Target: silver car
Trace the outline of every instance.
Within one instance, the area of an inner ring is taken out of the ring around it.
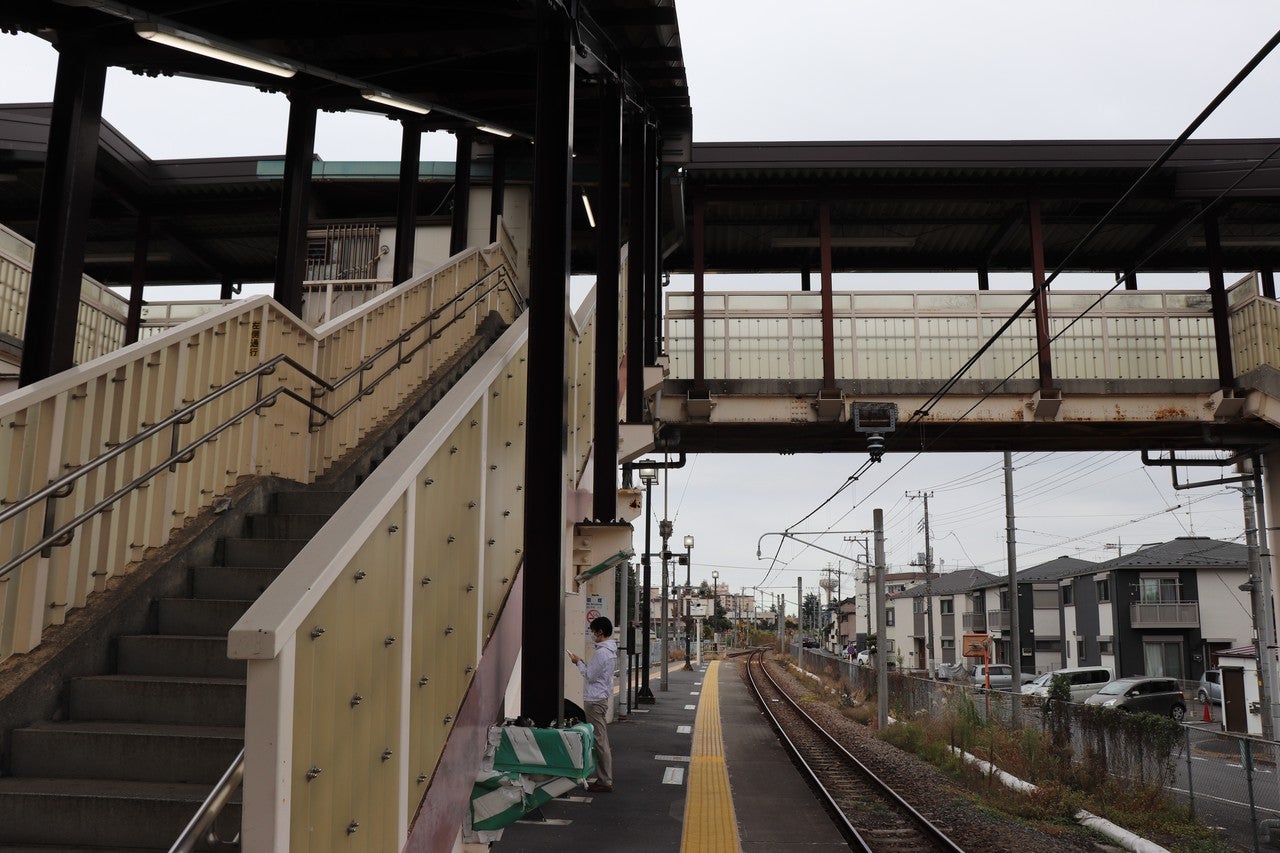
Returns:
[[[1216,669],[1205,670],[1201,677],[1196,698],[1203,703],[1223,704],[1222,691],[1221,671]]]

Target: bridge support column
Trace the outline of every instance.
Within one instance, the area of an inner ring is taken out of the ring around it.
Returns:
[[[275,299],[289,310],[300,315],[302,311],[303,285],[306,267],[306,234],[309,211],[309,198],[316,123],[316,107],[310,92],[297,90],[289,93],[290,107],[286,146],[274,292]]]
[[[1280,561],[1275,556],[1280,553],[1280,451],[1272,451],[1261,456],[1263,508],[1265,517],[1257,520],[1265,529],[1265,538],[1260,538],[1261,554],[1261,571],[1267,573],[1270,579],[1269,590],[1271,594],[1269,600],[1265,601],[1266,617],[1274,625],[1275,615],[1279,609],[1276,598],[1280,593]],[[1265,677],[1268,681],[1272,698],[1272,734],[1280,730],[1280,705],[1275,701],[1278,694],[1280,667],[1276,664],[1277,649],[1260,648],[1259,653],[1265,659],[1258,662],[1260,667],[1266,666]],[[1276,637],[1273,630],[1269,636]],[[1260,636],[1266,636],[1265,632],[1260,632]],[[1259,460],[1255,457],[1255,467]]]
[[[415,119],[405,119],[403,123],[398,187],[397,192],[396,242],[393,263],[393,285],[397,285],[411,278],[414,264],[422,125]]]
[[[456,146],[454,200],[450,244],[450,254],[454,255],[467,248],[468,241],[467,236],[471,182],[472,151],[473,133],[467,130],[458,130],[456,134]]]
[[[59,56],[30,283],[19,382],[25,386],[72,367],[73,363],[89,211],[92,198],[107,64],[90,44],[66,38],[59,45]]]
[[[131,273],[131,285],[123,340],[126,345],[136,342],[139,338],[149,243],[151,229],[150,216],[145,213],[140,213],[136,225],[134,255]]]
[[[659,140],[656,126],[647,123],[645,137],[645,169],[644,178],[645,212],[644,228],[646,232],[645,279],[646,295],[644,316],[646,324],[645,345],[645,365],[654,365],[661,350],[659,343],[661,336],[662,297],[660,277],[661,273],[660,220],[658,184],[660,178],[659,159]]]
[[[693,392],[700,397],[706,395],[705,359],[705,202],[700,194],[694,199],[693,214],[693,230],[692,239],[694,286],[693,306],[694,314],[693,324],[694,354],[694,375]]]
[[[1218,226],[1216,216],[1211,212],[1205,214],[1202,220],[1205,240],[1207,266],[1210,282],[1211,307],[1214,323],[1215,345],[1220,386],[1224,388],[1234,387],[1235,383],[1228,307]]]
[[[572,207],[572,140],[575,54],[570,35],[570,22],[562,10],[546,2],[538,4],[538,58],[530,285],[531,300],[528,360],[525,479],[523,637],[521,673],[522,711],[541,726],[561,719],[564,684],[564,604],[566,488],[567,394],[565,340],[568,318],[570,218]]]
[[[500,139],[492,144],[492,162],[489,225],[489,243],[497,242],[498,237],[498,222],[504,211],[506,170],[507,146]]]
[[[643,422],[643,371],[646,353],[645,287],[647,229],[646,225],[644,184],[647,173],[645,155],[647,122],[642,114],[635,112],[628,123],[628,140],[630,163],[630,197],[628,231],[628,252],[626,376],[626,422],[636,424]]]
[[[604,86],[601,96],[600,167],[597,201],[597,310],[595,338],[593,489],[593,515],[597,521],[611,521],[617,516],[619,316],[620,281],[621,145],[623,101],[620,84],[612,83]]]
[[[830,202],[822,201],[819,208],[819,229],[821,276],[821,322],[823,369],[823,391],[835,391],[834,338],[833,297],[833,268],[831,245],[831,225]]]
[[[1040,203],[1038,199],[1031,199],[1028,203],[1028,214],[1032,255],[1032,280],[1035,297],[1034,304],[1038,371],[1041,390],[1046,390],[1054,388],[1048,318],[1047,295],[1045,287],[1045,268]]]

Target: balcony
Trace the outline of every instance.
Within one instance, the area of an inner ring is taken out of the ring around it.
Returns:
[[[981,612],[962,613],[962,627],[965,632],[983,632],[987,630],[987,619],[985,614]]]
[[[1130,621],[1133,628],[1195,628],[1199,626],[1199,609],[1197,601],[1176,601],[1178,602],[1136,603],[1130,606]]]
[[[1011,626],[1010,619],[1010,611],[1006,610],[991,610],[987,612],[987,630],[992,632],[1009,630]]]

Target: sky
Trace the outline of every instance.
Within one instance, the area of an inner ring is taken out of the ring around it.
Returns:
[[[1077,0],[1060,2],[919,0],[909,3],[826,0],[679,0],[677,8],[693,108],[694,141],[809,140],[1174,138],[1280,25],[1280,5],[1271,0]],[[872,526],[872,509],[885,510],[887,562],[901,571],[923,551],[923,500],[906,496],[928,491],[934,558],[944,571],[975,565],[996,575],[1007,572],[1001,454],[932,454],[913,459],[893,452],[797,530],[829,553],[769,534],[787,529],[824,501],[865,460],[859,455],[698,455],[654,488],[655,516],[673,519],[677,551],[686,532],[695,536],[691,580],[709,580],[713,570],[733,589],[760,587],[794,604],[797,576],[810,592],[829,565],[841,569],[844,594],[862,575],[849,555],[862,554],[863,544],[844,540]],[[1241,541],[1242,515],[1239,493],[1219,487],[1174,492],[1167,470],[1144,468],[1136,453],[1026,454],[1014,454],[1017,563],[1023,569],[1067,554],[1096,562],[1177,536],[1196,535]],[[284,97],[206,81],[140,77],[112,68],[103,115],[153,159],[278,154],[284,150],[287,108]],[[1280,54],[1264,62],[1195,136],[1208,137],[1280,137]],[[325,160],[397,160],[400,125],[380,116],[320,113],[315,148]],[[0,102],[51,101],[57,54],[33,36],[0,34]],[[875,285],[927,289],[975,286],[968,277],[909,277]],[[432,133],[424,143],[423,159],[453,159],[452,137]],[[716,277],[708,286],[795,288],[798,282],[778,278],[746,282]],[[1142,286],[1206,287],[1204,279],[1166,281],[1144,276]],[[993,277],[993,287],[1029,287],[1027,276]],[[866,287],[865,279],[847,274],[836,278],[836,288]],[[1103,287],[1101,280],[1075,276],[1064,287]],[[688,281],[676,276],[672,289],[689,289]]]

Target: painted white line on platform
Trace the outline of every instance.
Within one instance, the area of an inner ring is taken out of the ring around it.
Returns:
[[[682,725],[677,727],[677,734],[691,734],[692,730],[692,726],[688,725]]]
[[[532,825],[548,827],[553,826],[569,826],[574,821],[565,819],[546,819],[541,821],[535,820],[518,820],[517,823],[525,825]]]
[[[694,686],[699,686],[703,683],[700,681],[696,681],[695,683],[694,681]]]
[[[651,709],[644,709],[634,708],[630,710],[630,713],[649,713]]]
[[[691,691],[690,696],[695,696],[699,695],[700,691]]]
[[[691,762],[691,756],[671,755],[655,755],[654,758],[659,761],[664,761]]]
[[[696,710],[697,705],[691,704],[689,704],[684,706],[685,711],[686,710]]]
[[[683,784],[684,768],[674,767],[669,767],[665,769],[663,777],[663,784],[667,784],[678,785]]]

